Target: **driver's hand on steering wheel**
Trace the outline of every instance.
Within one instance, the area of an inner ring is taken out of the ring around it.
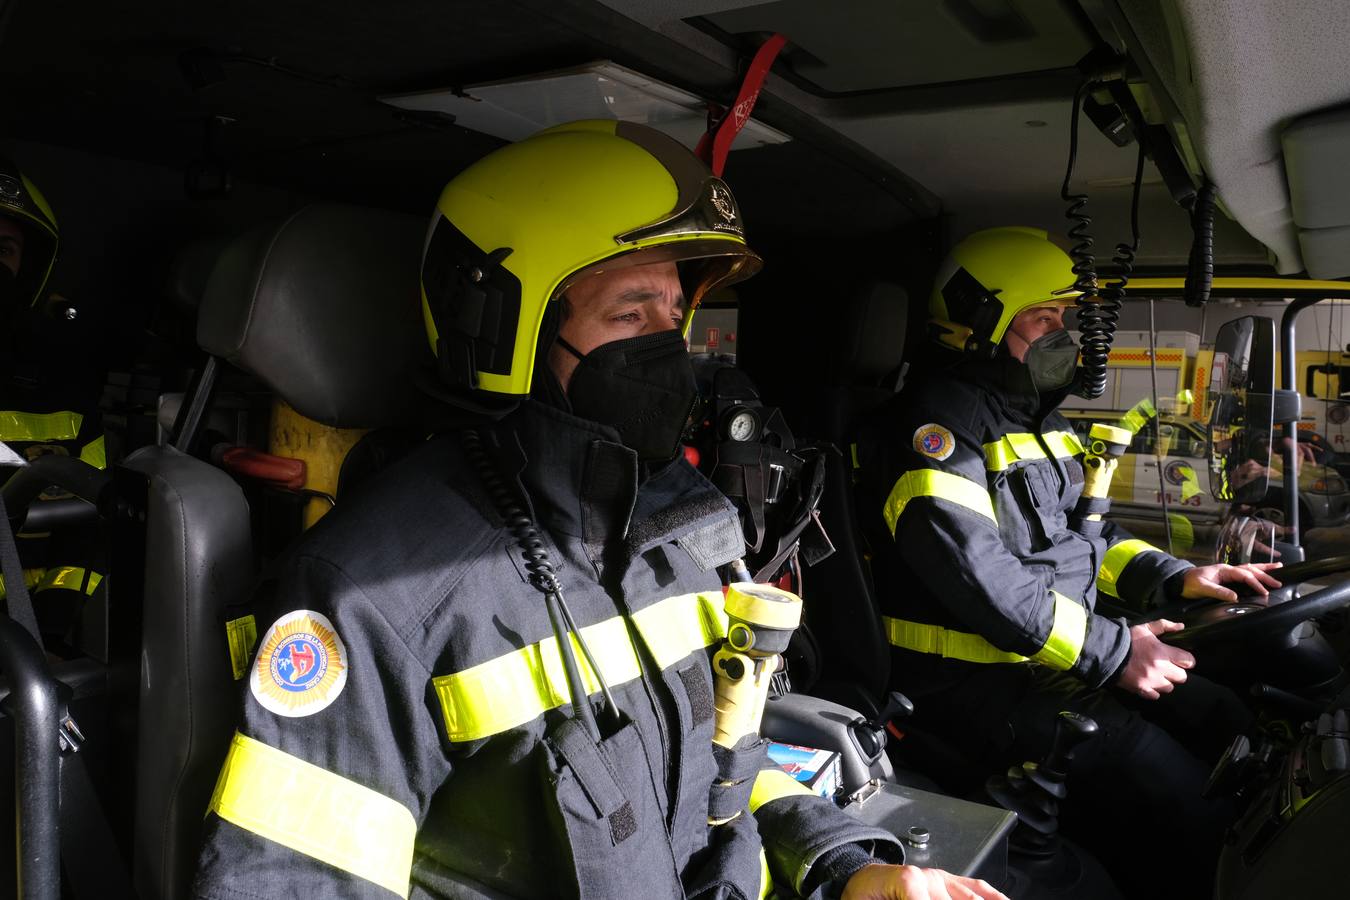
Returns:
[[[1176,685],[1186,681],[1187,671],[1195,666],[1195,657],[1186,650],[1162,643],[1156,635],[1182,630],[1184,624],[1160,619],[1130,627],[1131,646],[1127,663],[1115,683],[1120,688],[1145,699],[1156,700],[1164,693],[1170,693]]]
[[[1241,584],[1251,588],[1259,596],[1267,596],[1270,588],[1278,588],[1283,583],[1267,573],[1272,569],[1278,568],[1283,564],[1277,563],[1249,563],[1238,566],[1219,564],[1191,568],[1183,574],[1181,597],[1188,599],[1211,598],[1227,602],[1237,602],[1238,596],[1234,591],[1221,585],[1225,583]]]

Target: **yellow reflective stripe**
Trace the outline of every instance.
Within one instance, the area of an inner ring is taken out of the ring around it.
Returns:
[[[24,570],[24,578],[25,584],[33,594],[52,589],[60,589],[81,592],[91,597],[103,580],[103,575],[95,571],[77,567],[55,567],[47,569],[40,568]],[[3,576],[0,576],[0,597],[7,596],[4,586]]]
[[[236,732],[208,808],[224,819],[257,835],[376,884],[402,897],[407,897],[417,825],[412,811],[394,799]]]
[[[936,625],[915,622],[883,616],[889,642],[899,648],[977,663],[1019,663],[1028,661],[1028,657],[1000,650],[981,636],[974,634],[952,631]]]
[[[1118,420],[1119,426],[1128,430],[1133,434],[1138,433],[1149,420],[1158,414],[1149,398],[1144,398],[1133,407]]]
[[[1196,473],[1191,467],[1183,464],[1179,470],[1183,480],[1181,487],[1181,496],[1183,500],[1187,500],[1201,493]]]
[[[920,469],[907,472],[900,476],[891,491],[883,508],[883,515],[893,537],[897,522],[906,505],[912,500],[921,497],[935,497],[955,503],[988,518],[996,523],[992,501],[985,486],[961,476],[933,469]]]
[[[57,567],[48,569],[34,589],[35,593],[50,589],[62,589],[82,592],[91,596],[104,578],[99,572],[77,567]]]
[[[1035,661],[1052,669],[1063,671],[1071,669],[1081,654],[1086,634],[1087,610],[1081,605],[1056,591],[1051,591],[1055,598],[1054,621],[1051,632],[1042,648],[1031,658]]]
[[[695,650],[704,648],[721,640],[727,634],[728,620],[724,608],[724,600],[720,591],[711,591],[668,598],[634,613],[632,621],[659,667],[664,669],[678,662]]]
[[[1163,553],[1160,549],[1142,540],[1130,539],[1115,544],[1107,551],[1099,568],[1097,579],[1097,587],[1100,592],[1108,596],[1118,598],[1117,584],[1121,575],[1127,566],[1141,553],[1150,552]]]
[[[54,441],[73,440],[78,436],[83,420],[82,414],[70,411],[63,411],[40,414],[0,410],[0,441]]]
[[[241,680],[247,672],[258,640],[255,615],[249,614],[226,622],[227,638],[234,679]]]
[[[84,446],[80,451],[79,458],[86,463],[99,469],[106,469],[106,450],[105,437],[101,434],[99,437]]]
[[[764,900],[771,894],[773,887],[772,878],[765,850],[761,843],[759,854],[761,865],[761,876],[760,889],[758,893],[760,900]]]
[[[442,709],[449,738],[453,741],[477,740],[517,727],[571,700],[556,637],[549,638],[456,673],[432,679]],[[720,639],[725,634],[726,620],[719,592],[672,596],[634,614],[633,621],[661,669]],[[638,678],[641,670],[637,653],[629,637],[628,622],[622,617],[615,617],[580,629],[608,685],[617,686]],[[579,671],[589,694],[599,693],[600,683],[573,636],[572,643]]]
[[[41,568],[23,569],[23,578],[25,585],[31,592],[40,582],[46,570]],[[3,574],[0,574],[0,600],[7,596]]]
[[[1033,433],[1010,433],[997,440],[983,444],[986,466],[989,471],[1004,471],[1019,460],[1046,459],[1047,454]],[[1043,434],[1042,438],[1056,458],[1070,458],[1083,452],[1083,448],[1076,434],[1071,431],[1057,431]]]
[[[858,454],[858,444],[855,442],[849,445],[852,467],[855,470],[861,469],[861,465]]]
[[[767,803],[790,796],[814,796],[815,792],[795,779],[785,771],[779,768],[767,768],[759,771],[753,784],[749,805],[752,814]]]

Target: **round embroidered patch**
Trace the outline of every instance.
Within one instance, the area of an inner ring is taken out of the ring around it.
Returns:
[[[262,706],[273,713],[288,717],[302,717],[318,712],[331,704],[343,690],[348,675],[345,646],[328,618],[314,611],[296,610],[278,619],[264,636],[250,676],[250,687],[253,695]]]
[[[915,432],[913,438],[913,446],[915,451],[922,455],[939,460],[945,460],[954,452],[955,444],[952,432],[948,429],[936,423],[929,423],[918,428]]]

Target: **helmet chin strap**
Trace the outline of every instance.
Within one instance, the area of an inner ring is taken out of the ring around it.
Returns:
[[[535,357],[536,363],[529,395],[535,400],[545,405],[570,414],[572,410],[566,392],[549,362],[549,352],[556,341],[567,351],[577,355],[575,349],[560,337],[560,312],[558,304],[551,303],[546,309],[540,328]]]

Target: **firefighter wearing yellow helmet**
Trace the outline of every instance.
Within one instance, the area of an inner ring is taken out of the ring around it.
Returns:
[[[60,247],[55,213],[37,186],[8,160],[0,159],[0,445],[0,459],[26,463],[47,455],[74,456],[100,469],[106,465],[105,443],[96,403],[102,379],[85,384],[75,377],[62,322],[54,321],[39,308]],[[49,652],[62,656],[74,651],[76,621],[88,598],[103,589],[104,561],[95,527],[66,527],[49,534],[25,537],[19,544],[26,590],[37,597],[37,616]],[[50,489],[37,502],[69,496]],[[0,599],[10,595],[0,576]],[[0,468],[0,482],[13,469]]]
[[[1083,448],[1068,421],[1056,409],[1074,385],[1077,348],[1065,328],[1062,308],[1074,299],[1071,259],[1036,228],[1006,227],[977,232],[956,244],[940,268],[929,301],[931,338],[946,352],[866,422],[859,437],[864,525],[872,537],[874,571],[892,655],[892,681],[915,701],[915,728],[932,730],[971,749],[989,769],[1046,755],[1058,711],[1074,710],[1094,718],[1102,730],[1074,759],[1063,823],[1094,847],[1127,846],[1131,836],[1172,823],[1182,879],[1159,884],[1128,859],[1106,859],[1130,895],[1200,896],[1212,876],[1224,824],[1222,806],[1199,797],[1212,761],[1250,717],[1232,692],[1192,675],[1195,657],[1158,639],[1182,625],[1161,619],[1133,626],[1099,607],[1098,598],[1142,612],[1183,597],[1236,598],[1225,581],[1263,593],[1278,582],[1261,567],[1191,566],[1100,518],[1108,502],[1084,496]],[[1209,744],[1179,722],[1206,720]]]
[[[918,884],[963,884],[977,897],[1002,896],[982,883],[904,865],[895,836],[859,823],[770,765],[756,735],[727,748],[715,743],[712,657],[727,628],[719,570],[743,555],[743,539],[734,508],[675,451],[692,402],[693,376],[680,332],[703,295],[758,269],[730,190],[678,144],[649,128],[613,122],[582,122],[555,128],[489,155],[446,186],[429,231],[422,268],[422,307],[439,374],[435,392],[460,410],[457,432],[433,438],[309,532],[281,579],[274,622],[262,637],[237,733],[213,798],[195,896],[209,898],[323,896],[666,898],[764,897],[772,882],[805,895],[836,881],[862,896],[904,896]]]

